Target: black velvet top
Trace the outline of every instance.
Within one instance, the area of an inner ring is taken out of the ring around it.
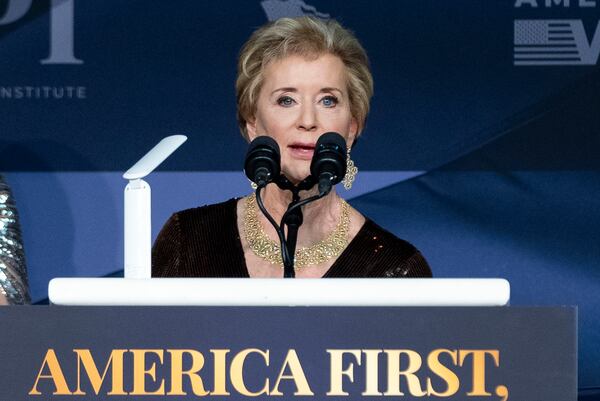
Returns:
[[[152,252],[152,277],[249,277],[237,224],[237,199],[232,199],[223,203],[185,210],[172,215],[162,229],[155,242]],[[370,277],[431,277],[432,273],[425,259],[415,247],[378,226],[367,218],[364,224],[357,234],[323,277],[351,278]]]

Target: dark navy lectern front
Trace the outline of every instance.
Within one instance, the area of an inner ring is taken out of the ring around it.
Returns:
[[[0,399],[8,401],[33,400],[169,400],[194,399],[269,400],[454,400],[575,401],[577,384],[576,309],[571,307],[409,307],[49,307],[0,307]]]

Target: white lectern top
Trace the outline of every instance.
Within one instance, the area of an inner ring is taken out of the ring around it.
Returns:
[[[510,296],[510,284],[504,279],[271,279],[173,278],[135,279],[113,278],[55,278],[49,283],[49,299],[52,304],[63,305],[167,305],[242,306],[502,306],[508,304]]]

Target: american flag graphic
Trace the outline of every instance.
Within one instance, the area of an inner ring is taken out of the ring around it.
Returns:
[[[575,23],[579,21],[567,20],[514,20],[514,65],[567,65],[582,64],[581,52],[576,40]]]

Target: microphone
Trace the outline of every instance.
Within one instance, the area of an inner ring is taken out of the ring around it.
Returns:
[[[318,182],[318,190],[321,195],[325,195],[331,191],[333,185],[341,182],[346,172],[346,157],[347,149],[345,141],[343,137],[337,133],[333,132],[329,132],[320,136],[316,144],[310,168],[311,174]]]
[[[244,170],[247,177],[253,182],[257,184],[259,188],[266,186],[280,175],[280,150],[278,145],[275,140],[267,136],[259,136],[250,143],[245,159]]]

